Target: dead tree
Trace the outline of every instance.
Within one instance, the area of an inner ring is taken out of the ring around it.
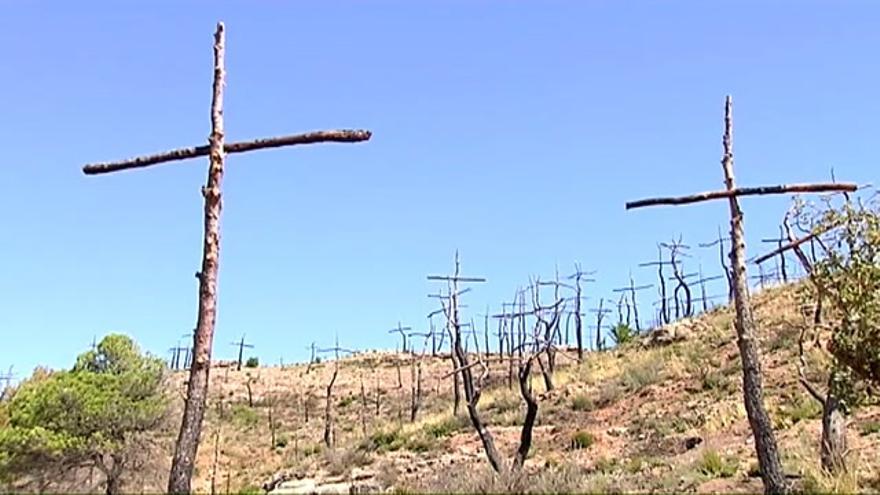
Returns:
[[[418,412],[422,402],[422,366],[421,359],[417,358],[416,354],[412,353],[410,358],[411,362],[410,371],[411,369],[411,390],[410,413],[410,422],[415,422]]]
[[[661,303],[660,312],[660,324],[666,324],[671,323],[669,309],[667,302],[668,301],[665,276],[663,272],[663,267],[673,263],[670,261],[664,261],[663,256],[662,245],[658,245],[658,261],[641,263],[637,266],[642,267],[657,266],[658,268],[659,291]]]
[[[706,283],[711,281],[718,280],[724,277],[723,275],[704,277],[701,265],[698,265],[698,273],[699,279],[695,283],[699,284],[701,293],[701,300],[703,311],[705,312],[709,310],[709,297],[706,290]]]
[[[362,433],[363,437],[367,438],[367,422],[366,418],[368,407],[368,402],[363,377],[363,373],[361,373],[360,378],[361,411],[360,417],[362,428]]]
[[[699,247],[708,248],[718,245],[720,264],[725,277],[726,277],[728,286],[728,301],[732,303],[734,299],[733,294],[733,283],[731,271],[728,266],[726,259],[729,253],[725,250],[724,243],[726,241],[730,241],[730,237],[723,237],[722,233],[720,225],[718,228],[718,235],[717,239],[711,242],[698,244]]]
[[[729,203],[732,246],[730,257],[732,269],[736,315],[735,322],[743,371],[744,404],[753,434],[762,479],[766,493],[786,493],[792,490],[784,475],[772,424],[764,404],[763,379],[747,282],[743,218],[738,199],[743,196],[805,192],[853,191],[858,188],[853,184],[803,184],[745,188],[737,188],[734,182],[732,140],[732,100],[728,95],[725,108],[722,166],[726,184],[725,190],[671,198],[655,198],[627,203],[627,209],[658,205],[674,205],[694,203],[714,199],[727,199]]]
[[[217,426],[214,433],[214,448],[211,474],[210,487],[211,495],[216,495],[216,480],[219,461],[220,442],[221,432],[224,416],[223,401],[221,397],[217,404],[218,410],[218,417]]]
[[[248,405],[250,408],[254,408],[253,398],[253,394],[252,385],[259,379],[258,375],[257,377],[253,376],[248,373],[245,382],[247,393]]]
[[[268,423],[270,431],[270,449],[274,449],[276,445],[277,418],[273,417],[275,402],[274,398],[270,397],[268,401],[268,407],[267,411],[268,419]]]
[[[625,294],[623,295],[629,294],[629,299],[627,309],[632,308],[634,328],[637,333],[641,332],[640,320],[638,312],[638,305],[636,297],[637,292],[640,291],[652,288],[654,284],[651,284],[636,286],[633,279],[631,271],[630,273],[629,280],[630,284],[626,287],[612,289],[613,292]],[[627,321],[627,325],[631,324],[628,312]]]
[[[478,409],[478,405],[482,392],[488,367],[479,353],[474,355],[475,361],[471,362],[462,345],[462,337],[460,329],[457,284],[465,278],[458,276],[459,270],[458,255],[456,255],[454,276],[444,278],[450,285],[449,291],[452,296],[448,301],[441,300],[446,317],[450,323],[451,335],[452,359],[456,367],[450,374],[461,374],[468,412],[471,422],[480,439],[491,467],[497,472],[506,472],[508,468],[503,462],[495,444],[493,436],[484,423]],[[518,375],[521,395],[526,404],[526,413],[520,437],[520,443],[509,469],[520,471],[531,447],[533,429],[538,410],[538,404],[532,392],[530,381],[531,366],[538,355],[545,352],[545,346],[552,346],[553,342],[540,338],[540,327],[536,324],[529,352],[524,352],[524,359],[520,360]],[[480,367],[480,374],[475,377],[473,372],[476,367]],[[564,301],[560,301],[554,306],[561,305]],[[477,279],[467,279],[473,282]]]
[[[406,332],[412,331],[412,328],[408,326],[406,327],[401,326],[401,322],[398,322],[398,326],[395,328],[388,331],[388,333],[398,333],[401,337],[401,352],[405,354],[407,353],[407,336]]]
[[[583,272],[579,263],[575,263],[575,273],[568,277],[569,280],[574,280],[574,289],[575,293],[574,298],[575,334],[578,352],[578,360],[582,362],[584,350],[583,325],[581,308],[582,298],[582,282],[594,282],[595,279],[583,277],[596,272]]]
[[[564,310],[564,299],[559,299],[559,282],[542,283],[539,279],[534,282],[532,293],[533,297],[532,303],[533,307],[531,314],[536,318],[536,327],[545,342],[555,342],[561,315]],[[553,377],[555,370],[556,349],[554,345],[543,346],[547,361],[546,368],[542,361],[540,355],[536,357],[545,385],[545,390],[554,390]],[[542,285],[554,285],[554,304],[549,306],[542,306],[540,302],[540,289]],[[551,311],[549,320],[544,317],[545,311]]]
[[[237,366],[236,370],[241,371],[243,363],[243,349],[247,348],[251,349],[255,347],[251,344],[245,344],[245,335],[242,335],[240,342],[234,342],[229,345],[238,346],[239,349],[238,353]]]
[[[453,415],[457,416],[459,412],[461,400],[461,383],[459,373],[452,373],[453,383]],[[442,305],[444,301],[449,300],[454,296],[451,294],[445,294],[441,293],[435,295],[430,293],[428,297],[440,299]],[[458,291],[454,294],[456,299],[462,295],[470,291],[470,288],[466,288],[461,291]],[[451,335],[450,319],[446,318],[446,335]],[[440,314],[445,311],[441,309],[429,314],[429,318],[435,314]],[[452,364],[454,371],[456,368],[454,358]],[[439,278],[433,278],[429,277],[429,280],[442,280]],[[451,348],[450,354],[454,356],[454,352]],[[465,280],[467,281],[481,281],[483,280]]]
[[[417,415],[422,403],[422,361],[427,351],[427,343],[428,339],[432,338],[432,333],[412,332],[409,336],[411,344],[413,336],[420,336],[425,338],[423,343],[422,350],[419,354],[416,354],[414,347],[410,346],[410,375],[411,380],[410,411],[410,422],[415,422]]]
[[[316,363],[317,356],[316,355],[316,343],[313,341],[307,349],[310,349],[311,352],[309,362],[306,369],[305,373],[308,374],[311,370],[312,366]]]
[[[375,414],[377,417],[380,415],[381,405],[381,390],[379,378],[378,374],[376,374],[374,369],[375,381]]]
[[[194,356],[187,387],[187,394],[180,430],[171,464],[168,488],[169,493],[190,493],[191,479],[198,448],[206,404],[216,312],[220,241],[221,188],[225,154],[286,146],[328,142],[355,142],[368,140],[372,134],[368,131],[323,131],[227,144],[225,140],[223,109],[225,78],[225,28],[221,21],[214,35],[214,62],[213,95],[211,107],[211,132],[208,145],[179,149],[117,162],[91,164],[83,167],[84,174],[101,174],[209,155],[210,164],[206,186],[201,189],[204,200],[204,233],[202,266],[197,275],[199,282],[198,322],[193,345]]]
[[[686,275],[682,273],[678,256],[687,257],[685,250],[691,248],[681,242],[681,236],[677,241],[673,240],[669,243],[661,243],[661,246],[669,250],[670,254],[670,262],[673,272],[673,280],[679,282],[674,290],[675,315],[676,319],[692,316],[693,312],[692,299],[692,295],[689,287],[685,279],[697,275],[695,274]],[[679,292],[684,290],[685,300],[680,302]]]
[[[782,282],[788,282],[788,273],[785,254],[785,251],[779,251],[787,241],[783,226],[779,225],[780,236],[777,238],[761,239],[761,242],[766,243],[773,243],[777,245],[778,257],[778,266],[781,274]]]
[[[331,448],[335,443],[335,438],[333,426],[332,405],[332,390],[338,375],[338,362],[335,362],[331,378],[326,388],[326,393],[323,440],[326,447]]]
[[[508,389],[512,389],[514,372],[513,353],[511,335],[509,324],[512,326],[512,320],[507,318],[503,311],[501,315],[491,315],[498,320],[498,328],[497,332],[498,340],[498,360],[503,370],[505,358],[505,352],[507,355],[507,375],[506,379]],[[506,310],[506,303],[502,303],[502,311]]]
[[[178,370],[181,366],[181,356],[185,351],[186,355],[183,364],[183,369],[186,369],[188,366],[188,359],[190,348],[181,346],[178,343],[178,346],[170,348],[172,355],[171,366],[170,364],[171,369]]]
[[[588,311],[597,315],[595,347],[597,351],[602,351],[604,348],[604,338],[602,338],[602,323],[604,316],[612,311],[611,309],[603,308],[604,302],[604,298],[600,298],[599,307]]]

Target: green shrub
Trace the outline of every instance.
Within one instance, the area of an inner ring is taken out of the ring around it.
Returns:
[[[593,434],[589,432],[581,430],[577,430],[571,437],[570,442],[570,448],[574,450],[587,449],[592,446],[595,442],[595,438]]]
[[[245,363],[245,367],[250,368],[255,368],[259,367],[259,359],[256,357],[249,357]]]
[[[860,201],[856,203],[848,201],[836,209],[828,204],[813,232],[831,229],[826,236],[826,256],[813,266],[812,279],[824,289],[825,299],[840,316],[831,320],[832,338],[829,349],[840,365],[847,368],[847,373],[841,373],[841,382],[834,385],[853,394],[850,406],[855,401],[858,381],[880,383],[880,206],[876,195],[867,205]]]
[[[365,443],[361,443],[364,450],[371,451],[394,451],[398,450],[403,446],[404,440],[399,429],[393,429],[391,430],[378,430],[372,433],[368,438]]]
[[[437,438],[441,438],[449,436],[465,427],[469,425],[469,420],[462,416],[451,416],[439,422],[426,424],[423,428],[424,433],[430,437]]]
[[[245,404],[233,404],[231,411],[232,422],[242,428],[253,428],[259,423],[260,418],[255,409],[249,407]]]
[[[574,411],[589,411],[595,407],[591,398],[584,394],[578,394],[572,398],[571,405],[571,409]]]
[[[347,407],[356,401],[356,397],[352,395],[350,395],[340,399],[338,406],[339,408],[343,408]]]
[[[737,470],[737,465],[729,459],[722,457],[717,451],[710,449],[705,449],[696,464],[697,469],[701,474],[715,478],[727,478],[733,476]]]
[[[621,322],[614,326],[611,330],[610,335],[615,344],[618,346],[624,345],[634,340],[636,333],[628,324]]]
[[[880,432],[880,421],[869,421],[861,425],[860,432],[862,436],[866,436]]]

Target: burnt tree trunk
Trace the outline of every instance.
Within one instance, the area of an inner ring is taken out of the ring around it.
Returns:
[[[661,324],[668,324],[670,319],[669,316],[669,309],[667,303],[667,297],[665,279],[663,272],[663,265],[662,248],[658,246],[659,257],[658,268],[658,274],[660,286],[661,307],[660,310]]]
[[[582,291],[580,283],[580,277],[576,276],[576,283],[575,308],[575,333],[577,345],[578,361],[582,363],[584,354],[583,339],[583,323],[581,313],[581,295]]]
[[[326,389],[325,416],[325,420],[323,438],[324,443],[329,449],[335,445],[335,437],[333,428],[332,403],[332,390],[338,375],[338,366],[335,366],[331,379]]]
[[[206,186],[202,190],[204,198],[204,233],[202,266],[199,275],[199,302],[197,326],[194,336],[193,357],[187,389],[187,395],[179,434],[173,455],[168,485],[168,493],[191,493],[191,480],[198,450],[207,397],[216,312],[220,241],[221,189],[224,165],[223,89],[225,82],[225,66],[224,62],[225,34],[223,23],[218,23],[214,38],[214,76],[211,114],[212,130],[210,137],[210,164]]]
[[[411,366],[411,393],[410,416],[410,422],[415,422],[418,411],[421,405],[422,395],[422,385],[421,381],[422,375],[421,361],[417,360],[415,356],[413,356]]]
[[[520,444],[514,458],[512,465],[513,470],[518,471],[522,468],[531,446],[533,430],[538,411],[538,404],[533,395],[529,379],[532,363],[529,359],[519,370],[519,383],[521,395],[526,403],[527,409],[520,437]]]
[[[771,421],[764,405],[763,379],[757,343],[755,339],[755,325],[750,304],[746,272],[743,215],[736,196],[730,196],[728,200],[731,220],[731,260],[735,307],[736,311],[735,326],[743,371],[743,386],[745,407],[754,438],[762,479],[766,493],[788,493],[791,489],[785,478],[779,456],[778,448]],[[722,163],[727,190],[735,189],[733,169],[731,98],[727,97],[725,112],[724,154]]]

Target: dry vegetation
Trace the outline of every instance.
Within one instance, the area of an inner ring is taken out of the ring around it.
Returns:
[[[560,359],[553,391],[545,392],[539,374],[534,374],[534,386],[541,405],[535,431],[534,444],[523,473],[493,473],[464,411],[453,418],[448,357],[423,358],[423,403],[415,422],[409,422],[409,372],[399,387],[396,360],[410,357],[372,351],[341,359],[334,391],[335,448],[323,446],[323,393],[334,369],[332,361],[313,365],[307,374],[305,365],[244,370],[217,368],[212,371],[210,405],[194,483],[195,490],[210,492],[213,475],[216,493],[255,491],[281,471],[301,480],[299,486],[346,490],[353,479],[367,490],[482,492],[636,491],[761,492],[753,444],[741,397],[741,375],[730,310],[723,307],[694,320],[676,323],[681,340],[664,346],[648,346],[648,337],[611,351],[587,354],[583,365],[572,359]],[[767,405],[776,427],[786,472],[803,490],[815,492],[877,491],[880,487],[876,452],[880,442],[880,407],[863,407],[851,418],[850,473],[830,477],[819,470],[820,410],[799,386],[796,372],[798,308],[796,291],[790,286],[766,290],[755,297],[767,386]],[[480,407],[503,456],[516,450],[524,406],[517,390],[506,388],[506,366],[494,368]],[[144,487],[148,491],[162,490],[164,465],[155,476],[142,476],[159,484]],[[167,429],[165,440],[171,450],[174,428]],[[248,405],[247,381],[251,381],[253,407]],[[173,381],[182,395],[184,374]],[[215,474],[215,432],[220,428]],[[271,408],[275,433],[273,444],[269,418]]]

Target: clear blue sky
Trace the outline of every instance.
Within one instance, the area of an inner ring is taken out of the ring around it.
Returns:
[[[97,333],[129,332],[150,351],[163,354],[194,326],[202,234],[201,187],[206,173],[206,158],[96,178],[81,175],[81,165],[205,142],[208,135],[213,31],[218,19],[227,25],[226,129],[229,141],[340,126],[372,129],[375,137],[366,144],[304,147],[229,156],[225,178],[219,310],[214,356],[232,358],[231,342],[245,332],[263,361],[305,359],[307,343],[331,344],[335,333],[347,347],[392,347],[397,340],[384,332],[399,321],[420,328],[436,303],[425,295],[437,290],[424,276],[450,271],[454,249],[460,249],[465,273],[490,279],[466,297],[472,315],[509,298],[532,275],[550,276],[556,263],[567,273],[575,261],[600,272],[588,295],[599,298],[626,281],[631,268],[640,283],[654,282],[654,272],[634,266],[655,256],[657,243],[680,233],[691,244],[711,239],[727,216],[726,204],[624,211],[626,200],[720,188],[721,116],[724,95],[734,95],[737,180],[749,185],[826,180],[833,165],[839,179],[873,183],[878,171],[880,5],[869,2],[400,2],[3,2],[0,17],[0,321],[0,370],[13,363],[21,377],[36,365],[69,366]],[[788,198],[744,200],[750,255],[761,250],[756,240],[774,234]],[[719,273],[713,250],[705,253],[706,272]]]

